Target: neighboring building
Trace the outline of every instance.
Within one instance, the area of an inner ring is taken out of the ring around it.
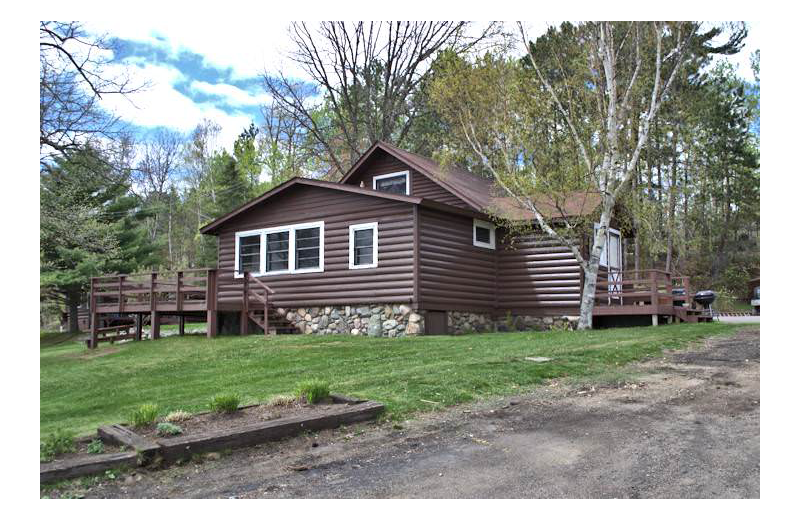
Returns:
[[[760,315],[760,277],[749,280],[748,284],[750,303],[753,308],[755,315]]]
[[[529,220],[532,215],[522,215],[504,198],[494,197],[495,188],[489,180],[455,168],[445,171],[434,161],[379,141],[365,153],[339,183],[294,178],[200,229],[204,233],[219,237],[218,310],[236,312],[241,306],[242,272],[249,271],[276,292],[270,298],[300,330],[367,333],[371,322],[386,335],[459,332],[508,328],[545,328],[557,321],[569,321],[578,315],[582,279],[580,266],[569,249],[542,235],[517,237],[513,245],[505,229],[496,227],[488,214],[504,211]],[[619,232],[614,230],[611,258],[621,269],[622,243]],[[599,205],[600,197],[583,198],[582,211],[591,212]],[[334,313],[336,318],[320,318],[325,313]],[[374,318],[380,308],[381,319]]]

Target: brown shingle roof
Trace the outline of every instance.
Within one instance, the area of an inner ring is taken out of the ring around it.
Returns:
[[[444,168],[436,161],[430,158],[404,150],[383,141],[377,141],[356,163],[340,182],[344,183],[378,147],[413,167],[463,200],[477,211],[494,215],[511,220],[534,220],[534,214],[511,197],[502,195],[494,180],[473,174],[466,170],[455,166]],[[544,199],[537,201],[537,206],[544,215],[551,218],[572,217],[591,214],[603,200],[599,193],[589,193],[577,192],[560,204]]]

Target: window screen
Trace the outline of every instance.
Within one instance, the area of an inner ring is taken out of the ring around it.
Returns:
[[[281,231],[283,232],[270,233],[266,235],[267,242],[266,263],[266,272],[288,270],[289,266],[289,231]]]
[[[491,233],[490,229],[484,227],[476,226],[475,229],[475,237],[476,241],[487,244],[491,244]]]
[[[354,230],[354,238],[353,265],[369,265],[373,263],[373,244],[374,236],[373,229],[368,229]]]
[[[239,237],[239,262],[238,273],[251,272],[260,272],[260,234],[253,236]]]
[[[319,260],[320,254],[320,228],[316,227],[315,228],[299,229],[295,230],[295,269],[318,268],[320,264]]]
[[[392,193],[404,195],[407,193],[407,189],[406,182],[408,177],[404,174],[381,179],[376,179],[375,184],[376,190]]]

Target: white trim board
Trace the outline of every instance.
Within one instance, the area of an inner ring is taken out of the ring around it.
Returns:
[[[477,219],[473,219],[473,227],[472,231],[473,239],[473,245],[478,247],[490,249],[496,249],[496,226],[489,222]],[[490,233],[490,241],[488,244],[477,240],[477,227],[488,229]]]
[[[376,222],[349,225],[349,244],[348,248],[349,252],[349,269],[357,269],[376,268],[378,265],[378,223]],[[355,231],[364,230],[370,228],[373,232],[372,257],[372,264],[354,265],[354,259],[355,246],[354,239]]]
[[[406,180],[406,186],[405,195],[411,195],[411,186],[410,173],[407,169],[406,171],[395,172],[391,173],[374,176],[372,179],[372,189],[378,191],[376,186],[378,180],[390,178],[399,176],[404,175]]]
[[[245,275],[239,272],[239,241],[240,237],[259,235],[261,236],[259,273],[250,273],[256,277],[286,274],[296,274],[324,272],[324,220],[315,222],[301,223],[260,229],[236,232],[235,237],[234,278],[241,278]],[[319,239],[319,267],[295,269],[296,230],[315,228],[320,228]],[[289,249],[288,270],[266,272],[266,238],[267,234],[289,231]]]

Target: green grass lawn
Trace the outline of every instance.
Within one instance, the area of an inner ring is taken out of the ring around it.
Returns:
[[[291,392],[299,380],[316,377],[330,381],[332,392],[385,402],[390,419],[399,419],[415,412],[491,396],[517,393],[554,377],[595,375],[607,372],[627,363],[660,353],[663,349],[680,347],[698,339],[734,331],[737,326],[719,323],[611,329],[585,332],[508,333],[390,339],[344,336],[238,336],[210,339],[200,336],[169,337],[156,341],[133,342],[114,346],[106,343],[89,353],[81,341],[54,342],[43,337],[40,352],[40,424],[42,436],[62,427],[76,434],[90,433],[99,425],[125,420],[132,409],[145,402],[157,403],[163,413],[178,409],[193,411],[206,410],[211,396],[224,391],[239,392],[247,403],[263,401],[273,395]],[[550,356],[554,361],[538,364],[523,360],[527,356]]]

